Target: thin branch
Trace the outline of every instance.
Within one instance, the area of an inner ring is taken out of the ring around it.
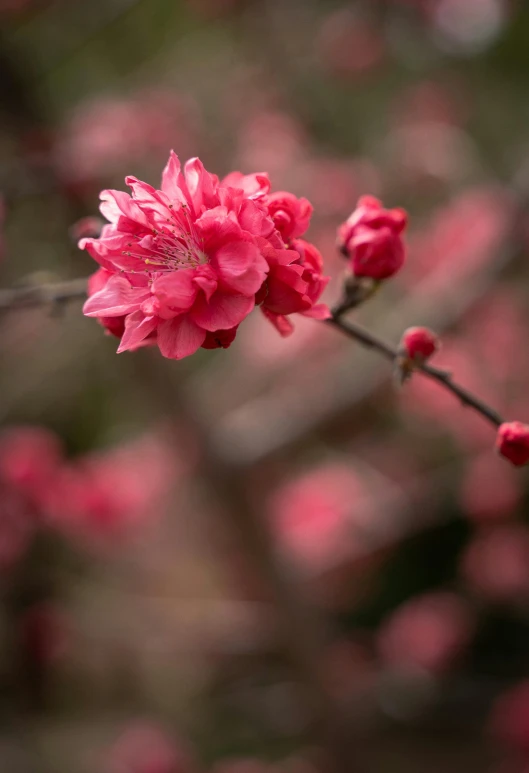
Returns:
[[[453,381],[451,373],[444,371],[426,363],[417,366],[417,370],[432,380],[436,381],[453,394],[465,405],[472,408],[495,426],[501,425],[504,421],[500,414],[479,398],[463,387]],[[344,320],[339,313],[335,313],[327,322],[363,346],[375,350],[386,359],[395,363],[399,355],[396,348],[356,323]]]
[[[30,308],[41,306],[57,307],[75,300],[85,298],[87,293],[87,279],[80,278],[49,284],[38,284],[9,289],[0,290],[0,314],[13,309]],[[458,398],[465,405],[472,408],[497,427],[504,422],[499,413],[465,388],[454,382],[450,373],[425,363],[417,366],[417,370],[427,377],[439,383]],[[376,351],[389,361],[395,362],[398,356],[398,350],[386,341],[354,322],[343,319],[341,305],[334,310],[333,315],[327,322],[366,348]]]
[[[79,299],[86,298],[87,292],[87,278],[81,278],[46,284],[26,285],[10,289],[0,290],[0,314],[14,309],[31,308],[42,306],[56,307]]]

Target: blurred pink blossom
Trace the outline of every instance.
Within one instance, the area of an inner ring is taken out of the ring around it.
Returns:
[[[319,31],[316,43],[318,55],[325,68],[337,75],[348,76],[356,75],[368,72],[381,63],[385,54],[385,40],[380,30],[376,26],[347,8],[343,8],[333,12],[324,20]]]
[[[461,558],[461,573],[470,588],[478,595],[491,602],[512,602],[523,601],[529,598],[529,529],[521,524],[512,524],[483,529],[470,543]]]
[[[460,93],[459,85],[454,89],[432,80],[422,80],[406,90],[399,93],[395,103],[393,114],[393,123],[395,127],[420,124],[445,124],[455,126],[461,126],[467,118],[471,96],[467,93]]]
[[[269,512],[273,528],[278,538],[301,562],[314,567],[337,564],[343,559],[345,551],[361,538],[362,530],[369,528],[372,512],[370,497],[361,479],[354,469],[342,463],[328,463],[303,474],[279,488],[269,501]]]
[[[150,434],[125,444],[107,450],[88,454],[66,465],[56,483],[55,496],[51,504],[51,521],[54,526],[75,537],[89,540],[96,543],[121,539],[135,533],[140,526],[156,518],[171,488],[185,471],[187,462],[176,458],[172,448],[162,435]]]
[[[488,724],[489,731],[494,738],[507,746],[528,754],[529,750],[529,679],[519,683],[505,692],[495,701],[490,714]]]
[[[14,490],[36,511],[44,507],[55,477],[63,462],[63,448],[57,436],[45,428],[30,426],[19,426],[4,430],[0,436],[0,481]]]
[[[189,147],[196,123],[195,107],[177,94],[163,89],[146,89],[128,97],[102,96],[79,104],[57,138],[55,152],[57,169],[62,179],[69,184],[103,180],[118,172],[122,172],[127,165],[147,159],[152,163],[160,162],[171,146]]]
[[[284,178],[285,169],[296,164],[303,158],[308,147],[308,139],[302,126],[289,114],[276,110],[262,110],[250,115],[240,129],[239,140],[238,161],[241,168],[265,169],[276,182],[284,188],[288,182]]]
[[[17,426],[4,430],[0,435],[0,569],[9,569],[24,553],[36,529],[46,522],[48,501],[54,486],[57,475],[63,464],[62,447],[58,439],[52,432],[40,427],[26,426]]]
[[[138,721],[127,728],[117,740],[114,745],[108,752],[104,767],[105,773],[190,773],[194,770],[192,762],[187,753],[180,744],[174,742],[157,726],[148,722],[142,722]]]
[[[449,668],[465,649],[473,633],[474,625],[472,612],[461,598],[449,592],[432,592],[412,599],[396,609],[382,624],[378,633],[378,648],[381,656],[388,665],[397,666],[401,668],[417,667],[433,672],[441,672]]]
[[[495,259],[505,247],[512,222],[513,202],[508,192],[499,187],[485,186],[466,190],[460,193],[446,205],[440,208],[423,228],[411,236],[409,243],[409,258],[406,269],[401,275],[401,280],[412,285],[423,278],[435,276],[435,288],[438,292],[466,281],[476,271]]]
[[[521,500],[522,494],[522,482],[516,471],[506,464],[494,454],[488,450],[483,453],[478,454],[469,461],[465,468],[459,496],[460,506],[468,517],[479,522],[501,519],[512,514]]]

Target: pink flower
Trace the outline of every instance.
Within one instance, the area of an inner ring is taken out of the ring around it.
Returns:
[[[481,597],[496,602],[525,601],[529,596],[529,530],[521,524],[496,527],[478,534],[470,544],[462,556],[461,567],[462,574],[473,591]]]
[[[357,535],[371,522],[372,510],[368,493],[363,482],[354,469],[344,464],[336,463],[323,465],[304,474],[278,489],[270,500],[270,514],[274,530],[281,541],[301,562],[310,567],[339,563],[344,558],[344,547],[353,545]]]
[[[270,245],[263,251],[269,265],[269,275],[257,299],[262,301],[262,311],[282,335],[287,336],[293,332],[293,325],[287,317],[289,313],[297,312],[316,319],[327,319],[331,314],[326,304],[319,304],[317,301],[329,281],[329,277],[323,276],[323,259],[315,246],[301,239],[297,239],[292,242],[292,249],[276,249]]]
[[[371,196],[364,196],[360,198],[356,209],[338,231],[338,246],[350,260],[353,273],[359,277],[369,277],[376,280],[386,279],[396,273],[403,265],[405,258],[405,250],[402,234],[407,224],[407,213],[401,209],[385,210],[378,199]]]
[[[110,751],[105,768],[105,773],[186,773],[193,770],[192,762],[185,751],[170,740],[163,731],[153,724],[146,722],[136,722],[124,731]]]
[[[36,530],[46,517],[49,498],[62,465],[62,450],[59,440],[46,429],[28,426],[21,426],[5,430],[0,437],[0,570],[11,568],[27,549]]]
[[[428,288],[431,293],[453,292],[454,283],[472,282],[472,275],[486,267],[503,247],[512,227],[512,219],[516,211],[511,193],[497,186],[490,185],[463,190],[448,203],[438,208],[426,225],[413,235],[409,247],[410,258],[407,270],[402,277],[409,285],[428,279]],[[490,320],[491,314],[487,309],[487,316]]]
[[[160,512],[166,495],[179,474],[183,474],[185,470],[183,463],[176,458],[163,438],[154,435],[143,437],[124,445],[87,455],[65,466],[56,483],[54,499],[50,503],[51,521],[55,527],[77,538],[100,544],[112,543],[136,532],[138,528]]]
[[[378,638],[379,651],[386,662],[402,666],[420,667],[430,671],[437,672],[445,670],[463,650],[471,635],[473,628],[473,621],[463,600],[454,594],[441,592],[422,595],[410,600],[394,611],[381,627]]]
[[[196,105],[169,89],[148,88],[135,93],[128,97],[109,95],[83,101],[76,105],[68,121],[61,129],[55,145],[55,162],[58,174],[70,188],[76,188],[107,178],[109,174],[118,173],[132,161],[140,162],[154,158],[157,163],[163,158],[170,143],[178,142],[179,146],[189,146],[192,137],[196,137]]]
[[[385,39],[378,29],[347,8],[332,12],[324,21],[316,42],[319,56],[325,67],[335,74],[346,76],[368,72],[381,62],[385,53]]]
[[[489,719],[489,728],[492,736],[506,745],[517,749],[526,753],[529,752],[529,681],[527,680],[518,684],[500,696],[493,706]]]
[[[505,465],[501,459],[488,450],[471,459],[462,480],[459,501],[462,508],[468,517],[479,522],[503,519],[511,515],[519,503],[522,495],[523,483],[518,472],[511,465]]]
[[[60,441],[52,432],[40,427],[22,426],[11,428],[3,432],[0,438],[0,481],[7,485],[23,497],[26,502],[33,508],[41,508],[46,500],[53,481],[62,463],[62,449]]]
[[[266,200],[268,211],[273,221],[275,226],[287,244],[291,239],[301,236],[307,231],[312,213],[312,206],[308,200],[304,198],[299,199],[292,194],[287,192],[281,191],[269,195]]]
[[[433,355],[439,349],[439,342],[437,337],[433,332],[426,328],[422,327],[411,327],[406,330],[403,335],[401,340],[400,347],[408,358],[419,362],[423,362]]]
[[[119,191],[102,191],[101,211],[111,223],[103,228],[100,239],[82,239],[79,246],[88,250],[106,272],[92,279],[93,292],[84,306],[84,313],[99,319],[108,331],[121,337],[118,353],[155,342],[165,357],[180,360],[201,348],[227,347],[235,336],[237,327],[259,302],[264,301],[263,310],[274,318],[300,311],[322,317],[325,309],[316,305],[318,287],[321,291],[325,284],[314,251],[300,252],[287,248],[268,211],[266,200],[270,184],[266,175],[243,175],[234,173],[220,183],[217,177],[208,173],[198,159],[188,160],[182,173],[177,156],[172,152],[159,191],[133,177],[125,178],[133,196]],[[300,231],[304,205],[300,205],[300,219],[291,228],[292,234]],[[267,275],[273,275],[274,281],[266,283]]]
[[[509,460],[516,466],[522,466],[529,462],[529,426],[518,421],[503,423],[498,430],[496,443],[496,447],[500,454]]]

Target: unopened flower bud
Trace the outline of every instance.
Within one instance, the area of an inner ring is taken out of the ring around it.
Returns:
[[[436,335],[429,329],[422,327],[411,327],[406,330],[403,335],[399,344],[398,355],[395,362],[395,374],[398,382],[402,384],[409,379],[414,369],[423,364],[439,349],[439,341]]]
[[[406,330],[403,335],[401,341],[400,348],[407,357],[416,362],[422,363],[432,356],[439,349],[439,341],[436,335],[430,329],[423,327],[411,327]]]
[[[405,248],[402,234],[407,224],[407,213],[402,209],[384,209],[380,201],[372,196],[360,197],[357,207],[347,220],[338,229],[338,247],[350,261],[353,273],[358,277],[368,277],[378,280],[385,279],[395,274],[402,266],[405,260]]]
[[[496,443],[496,447],[500,454],[509,460],[516,466],[521,466],[529,462],[529,425],[517,421],[503,423],[499,428]]]

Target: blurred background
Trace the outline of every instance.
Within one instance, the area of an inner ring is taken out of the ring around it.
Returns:
[[[75,303],[0,313],[0,769],[6,773],[262,773],[310,773],[327,769],[313,725],[298,645],[311,631],[314,670],[355,752],[354,773],[433,771],[526,773],[529,768],[529,555],[527,475],[493,454],[494,430],[437,386],[418,377],[397,392],[386,363],[318,322],[299,316],[293,336],[285,340],[257,313],[248,318],[229,351],[202,351],[183,362],[164,361],[156,350],[115,355],[116,343]],[[0,285],[11,287],[90,275],[96,264],[76,247],[80,218],[96,216],[100,189],[123,188],[126,173],[156,184],[171,147],[184,159],[198,154],[212,173],[268,171],[274,186],[311,199],[315,209],[309,236],[322,251],[331,280],[325,299],[337,300],[345,265],[335,249],[336,230],[365,192],[410,211],[407,266],[356,317],[396,344],[407,325],[429,325],[442,335],[443,348],[434,361],[509,417],[529,421],[528,272],[529,230],[529,5],[521,0],[95,0],[0,0]],[[309,620],[288,619],[288,610],[244,525],[253,519],[271,531],[280,567],[302,604],[310,600]],[[203,458],[201,433],[207,431],[215,454]],[[234,473],[230,485],[219,485],[219,471]]]

